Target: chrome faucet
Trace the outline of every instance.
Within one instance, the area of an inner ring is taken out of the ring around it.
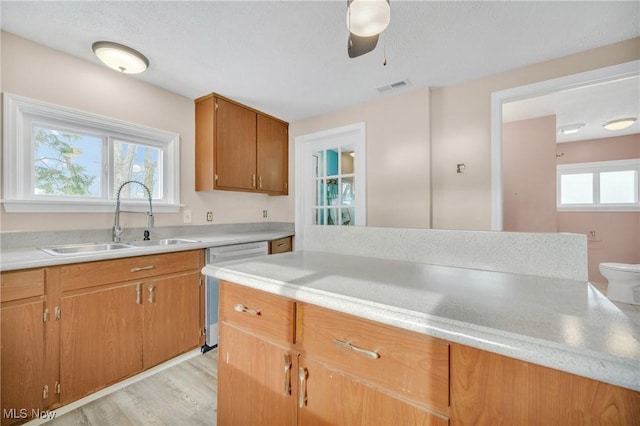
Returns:
[[[153,227],[154,221],[152,207],[152,196],[150,191],[148,187],[144,184],[138,181],[134,180],[130,180],[123,183],[119,188],[117,192],[116,208],[115,213],[115,220],[113,228],[113,242],[120,242],[123,231],[119,224],[120,204],[120,195],[121,191],[125,185],[129,184],[134,183],[141,185],[146,191],[148,197],[149,205],[149,212],[147,212],[147,227],[144,232],[144,240],[149,240],[149,236],[150,234],[149,229]]]

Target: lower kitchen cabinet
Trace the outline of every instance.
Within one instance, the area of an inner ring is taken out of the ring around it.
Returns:
[[[0,298],[1,304],[0,312],[1,382],[1,398],[2,426],[31,419],[33,413],[47,408],[57,402],[56,381],[57,371],[47,375],[47,363],[56,364],[48,344],[54,319],[49,310],[45,296],[45,269],[32,270],[2,273],[0,278],[1,282]]]
[[[451,344],[451,384],[452,402],[451,413],[452,425],[559,425],[640,425],[640,393],[631,390],[504,356],[457,344]]]
[[[398,336],[390,335],[388,327],[368,328],[359,323],[356,329],[352,317],[293,301],[279,296],[220,281],[220,309],[222,321],[220,332],[218,380],[218,425],[244,424],[259,425],[360,425],[383,424],[448,425],[448,416],[429,407],[428,400],[448,411],[448,345],[424,336],[426,354],[416,354],[401,329]],[[374,359],[364,350],[359,352],[352,347],[334,344],[334,333],[347,333],[351,338],[364,337],[363,343],[378,339],[383,346],[372,346],[383,354]],[[403,390],[411,397],[425,399],[422,405],[402,396]],[[408,387],[395,386],[404,379],[412,382]],[[390,374],[397,377],[388,384],[383,378]],[[444,388],[444,395],[434,396],[435,390]]]
[[[393,397],[388,393],[367,385],[361,381],[346,375],[342,372],[331,369],[311,359],[301,357],[297,376],[299,385],[298,400],[298,425],[405,425],[444,426],[449,424],[447,416],[439,415]]]
[[[200,345],[201,335],[201,290],[202,282],[200,270],[204,261],[204,251],[198,250],[60,266],[61,294],[61,403],[66,404],[165,361]]]
[[[61,403],[66,404],[141,371],[143,367],[142,334],[143,330],[141,298],[138,291],[141,284],[130,283],[128,284],[116,284],[112,287],[86,290],[79,294],[66,295],[62,297],[61,310],[63,316],[61,322]]]
[[[640,416],[640,393],[627,389],[458,344],[355,317],[246,287],[221,281],[220,306],[222,318],[219,359],[218,424],[321,425],[577,425],[591,424],[636,425]]]
[[[204,250],[188,251],[64,265],[44,268],[1,273],[0,309],[1,379],[2,426],[31,420],[38,411],[57,408],[200,346],[203,334],[202,296],[204,287],[200,270],[204,264]]]
[[[143,284],[146,297],[143,304],[144,308],[143,349],[143,365],[145,369],[158,364],[185,352],[195,347],[199,346],[201,337],[200,292],[200,272],[192,272],[175,276],[160,278],[147,282]]]
[[[228,425],[277,425],[286,426],[295,424],[295,401],[293,387],[295,383],[294,366],[294,356],[290,350],[240,330],[222,321],[220,325],[219,352],[217,425],[221,426]]]

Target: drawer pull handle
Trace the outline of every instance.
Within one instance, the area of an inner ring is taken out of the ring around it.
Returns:
[[[307,398],[306,381],[308,376],[308,372],[305,368],[299,367],[298,373],[300,385],[299,386],[298,404],[301,409],[307,404]]]
[[[360,348],[351,344],[350,342],[345,342],[338,340],[334,339],[333,342],[336,345],[345,349],[351,350],[358,353],[371,359],[377,359],[381,357],[377,352]]]
[[[137,283],[136,286],[136,304],[140,304],[142,303],[141,298],[141,283]]]
[[[290,355],[286,354],[284,356],[284,394],[287,395],[291,395],[291,372],[292,364]]]
[[[259,310],[255,310],[249,309],[245,306],[242,304],[238,304],[234,306],[234,310],[238,312],[243,312],[251,315],[258,316],[262,314]]]
[[[155,266],[153,265],[148,265],[150,266],[140,267],[135,267],[130,269],[130,272],[134,273],[137,272],[148,270],[155,269]]]
[[[282,247],[286,245],[286,243],[279,243],[278,242],[277,247]]]

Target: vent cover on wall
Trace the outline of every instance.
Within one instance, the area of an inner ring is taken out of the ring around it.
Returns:
[[[411,84],[409,80],[405,78],[405,80],[400,81],[386,85],[381,86],[375,89],[379,92],[383,93],[408,86]]]

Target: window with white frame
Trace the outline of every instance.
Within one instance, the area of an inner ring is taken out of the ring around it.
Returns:
[[[179,210],[179,135],[164,131],[83,112],[14,95],[4,94],[3,203],[7,212],[89,212],[112,211],[118,189],[123,182],[134,180],[145,184],[151,191],[155,212],[174,212]],[[132,210],[145,209],[147,194],[141,185],[126,185],[120,195],[123,205]]]
[[[640,159],[569,164],[557,165],[557,202],[558,210],[606,210],[613,211],[640,210],[640,193],[639,189]]]

